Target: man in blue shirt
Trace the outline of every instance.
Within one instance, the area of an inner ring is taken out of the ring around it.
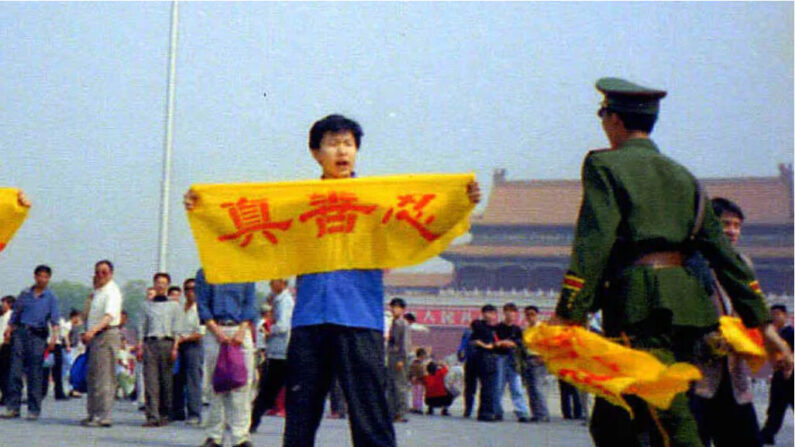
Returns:
[[[228,425],[230,429],[233,447],[251,447],[249,432],[251,420],[251,391],[254,375],[254,348],[251,330],[258,315],[255,306],[255,283],[208,284],[202,268],[197,273],[195,281],[196,302],[201,323],[206,325],[207,334],[204,338],[206,364],[210,367],[204,372],[212,379],[221,347],[224,343],[242,347],[248,377],[246,385],[227,392],[213,393],[207,425],[207,438],[201,447],[220,447],[223,443],[224,428]]]
[[[58,301],[56,296],[48,287],[52,272],[51,268],[45,265],[38,265],[34,271],[35,285],[22,291],[14,305],[12,316],[6,333],[11,335],[12,350],[11,367],[9,375],[9,391],[5,413],[0,414],[3,419],[18,418],[20,414],[23,369],[27,380],[28,408],[27,419],[37,420],[40,414],[43,389],[43,359],[45,350],[48,345],[48,331],[52,334],[49,346],[54,347],[59,333]]]
[[[397,444],[385,392],[386,375],[383,332],[384,328],[383,275],[382,270],[338,270],[329,272],[300,275],[297,279],[297,296],[292,323],[292,332],[287,354],[286,422],[283,443],[285,447],[313,446],[323,411],[324,401],[334,377],[338,379],[348,402],[353,445],[359,447],[392,447]],[[330,115],[314,123],[309,133],[309,152],[321,167],[323,179],[342,179],[355,177],[355,164],[363,133],[359,123],[340,115]],[[468,186],[469,197],[475,203],[479,202],[480,194],[477,182]]]

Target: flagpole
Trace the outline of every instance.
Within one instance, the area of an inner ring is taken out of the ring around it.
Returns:
[[[167,255],[168,235],[171,156],[173,141],[173,131],[175,96],[176,80],[176,63],[178,32],[178,1],[174,0],[172,3],[168,82],[165,142],[163,161],[163,170],[161,188],[161,199],[158,266],[158,271],[163,272],[167,271]]]

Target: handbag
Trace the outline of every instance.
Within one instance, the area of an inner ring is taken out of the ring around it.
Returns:
[[[217,393],[224,393],[241,387],[246,384],[248,375],[243,351],[241,346],[226,343],[221,345],[214,373],[212,379],[213,390]]]
[[[74,391],[85,393],[87,392],[88,357],[89,353],[88,351],[78,356],[74,361],[70,370],[70,374],[69,381]]]

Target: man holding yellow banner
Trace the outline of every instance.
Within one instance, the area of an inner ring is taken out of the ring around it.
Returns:
[[[689,360],[695,341],[718,326],[717,314],[702,284],[682,264],[694,250],[702,253],[727,291],[733,306],[747,327],[761,327],[770,351],[778,351],[763,294],[752,272],[723,236],[721,226],[694,177],[687,169],[661,154],[650,138],[665,91],[647,88],[618,78],[602,78],[595,86],[605,97],[598,114],[611,148],[592,152],[585,157],[582,172],[584,194],[576,226],[572,257],[552,323],[583,325],[591,311],[602,310],[605,335],[633,348],[650,353],[664,364]],[[654,406],[633,396],[625,397],[633,414],[601,397],[596,399],[590,429],[596,446],[637,446],[646,438],[653,446],[702,446],[681,382],[677,381],[670,395]],[[576,377],[590,373],[575,368],[564,378],[576,383]],[[676,368],[689,380],[696,378],[684,365]],[[792,355],[785,351],[783,367],[792,369]],[[612,365],[618,370],[633,366],[629,363]],[[666,390],[657,385],[655,395]],[[620,396],[613,396],[612,402],[621,402]],[[600,356],[594,354],[590,358],[599,362]]]
[[[325,399],[335,376],[347,397],[354,446],[396,446],[394,430],[385,395],[383,269],[419,263],[443,251],[451,241],[469,230],[469,213],[480,200],[480,190],[472,175],[411,175],[358,179],[355,174],[355,165],[363,133],[358,123],[341,115],[330,115],[316,122],[309,131],[309,152],[323,170],[321,180],[285,183],[242,185],[195,185],[185,196],[185,205],[208,282],[253,281],[297,275],[297,297],[292,320],[292,332],[287,354],[286,422],[283,443],[285,447],[313,446]]]

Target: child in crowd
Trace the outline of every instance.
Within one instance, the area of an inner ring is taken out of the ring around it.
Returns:
[[[449,416],[448,408],[452,403],[454,397],[447,389],[445,385],[445,377],[450,369],[443,363],[438,365],[434,362],[430,362],[427,366],[427,374],[423,378],[425,389],[425,402],[428,407],[427,414],[434,415],[434,408],[438,407],[442,408],[441,414],[444,416]]]
[[[121,341],[121,348],[117,354],[117,382],[118,386],[117,391],[117,398],[128,398],[135,388],[135,358],[131,351],[130,347],[127,346],[126,342],[123,338]]]
[[[409,378],[412,390],[412,407],[410,413],[423,414],[423,396],[425,388],[424,387],[423,377],[425,376],[425,371],[427,355],[427,351],[423,348],[418,348],[416,351],[416,356],[410,365],[409,370]]]

